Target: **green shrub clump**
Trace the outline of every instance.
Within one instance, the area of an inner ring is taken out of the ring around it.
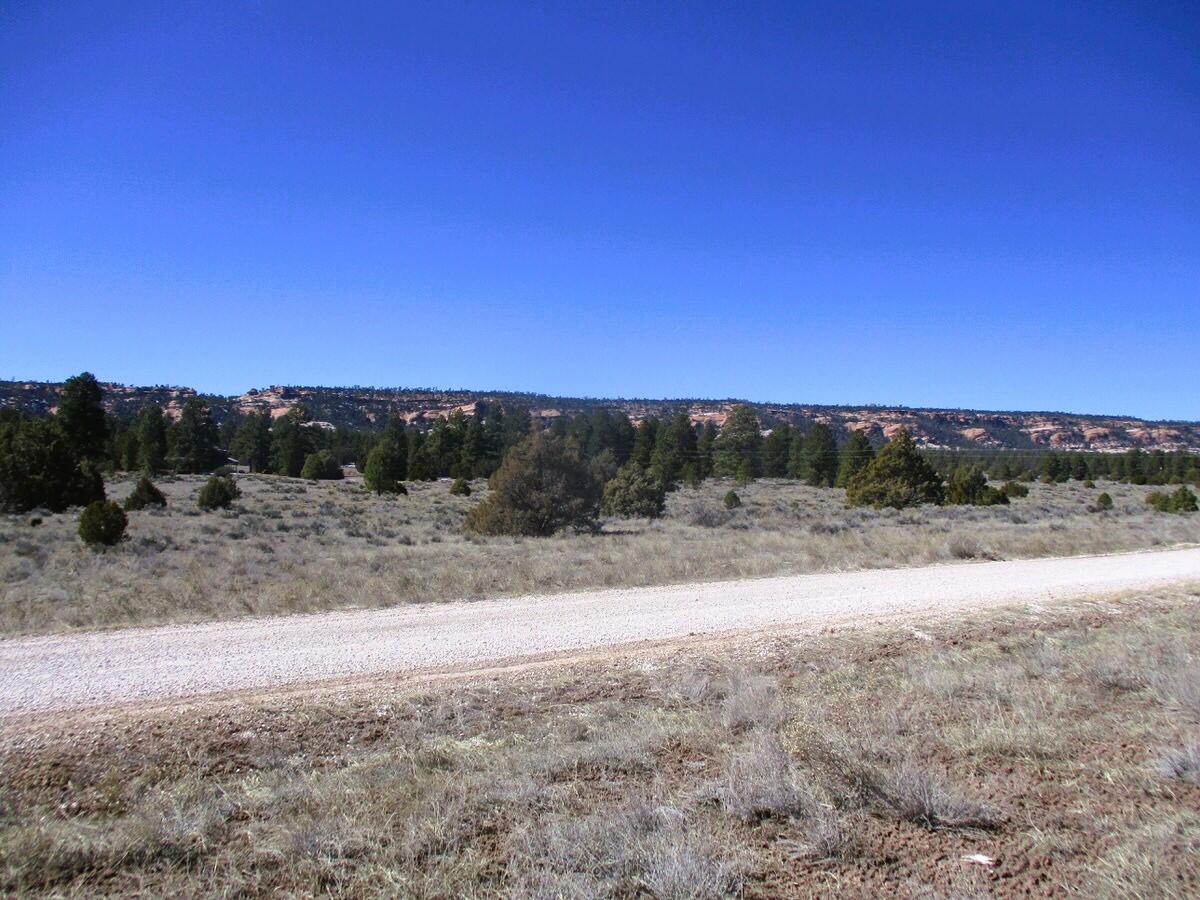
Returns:
[[[581,459],[577,449],[556,435],[536,431],[511,448],[491,478],[489,495],[467,515],[466,529],[481,534],[547,536],[565,528],[583,531],[596,531],[601,487],[590,466]]]
[[[739,507],[742,505],[742,501],[740,497],[734,490],[730,490],[724,496],[723,501],[725,508],[731,510]]]
[[[1009,504],[1009,497],[1004,491],[988,485],[986,478],[981,467],[960,467],[952,473],[946,493],[946,502],[955,505],[971,505],[984,506]]]
[[[1102,492],[1097,497],[1093,508],[1097,511],[1107,511],[1113,509],[1113,498],[1106,492]]]
[[[320,450],[306,456],[301,472],[301,478],[312,480],[340,480],[344,477],[342,467],[334,455],[329,450]]]
[[[924,504],[941,504],[946,496],[942,480],[919,452],[905,429],[901,427],[868,465],[853,476],[847,485],[847,502],[852,506],[864,506],[902,508]]]
[[[81,513],[78,528],[79,537],[93,549],[117,544],[123,538],[127,525],[127,518],[124,512],[116,502],[109,500],[97,500],[88,504]]]
[[[1181,485],[1177,490],[1170,494],[1158,491],[1151,492],[1146,498],[1146,502],[1160,512],[1181,513],[1189,513],[1198,511],[1197,496],[1185,485]]]
[[[1000,491],[1007,497],[1011,499],[1016,498],[1022,498],[1028,496],[1030,490],[1023,484],[1011,480],[1006,482],[1001,486]]]
[[[620,468],[604,488],[600,509],[602,515],[629,518],[658,518],[665,510],[666,490],[664,484],[636,461],[630,461]]]
[[[370,452],[367,457],[363,474],[366,487],[377,494],[391,493],[396,494],[408,494],[401,480],[406,471],[406,463],[405,450],[400,446],[399,442],[385,437]]]
[[[197,503],[201,509],[210,511],[218,509],[228,509],[241,493],[231,477],[214,475],[208,479],[199,492]]]
[[[466,478],[460,476],[454,479],[449,490],[450,494],[456,496],[469,496],[472,492],[470,485]]]
[[[132,511],[141,510],[151,506],[166,507],[166,499],[162,492],[155,486],[148,476],[142,475],[139,479],[134,490],[126,500],[124,506],[125,511]]]

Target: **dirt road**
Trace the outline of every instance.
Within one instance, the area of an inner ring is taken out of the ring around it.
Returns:
[[[278,686],[334,678],[442,668],[467,669],[551,653],[772,626],[824,627],[913,613],[965,611],[1023,601],[1049,601],[1174,581],[1200,580],[1200,548],[1104,556],[972,563],[538,596],[206,624],[0,640],[0,716]]]

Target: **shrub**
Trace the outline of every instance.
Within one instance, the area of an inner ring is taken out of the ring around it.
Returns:
[[[749,459],[744,459],[739,462],[735,480],[737,484],[743,486],[749,484],[753,479],[753,469]]]
[[[988,485],[982,468],[975,466],[973,467],[960,467],[952,473],[946,495],[946,502],[955,505],[975,505],[979,506],[1000,505],[1007,505],[1009,501],[1008,495],[1002,491]]]
[[[227,476],[218,476],[214,475],[208,479],[201,489],[197,501],[200,508],[206,510],[227,509],[240,496],[240,492],[233,479]]]
[[[1005,496],[1009,498],[1020,498],[1028,496],[1029,490],[1026,486],[1018,482],[1010,481],[1004,483],[1000,489]]]
[[[604,488],[601,504],[601,514],[608,516],[655,518],[660,517],[665,507],[666,495],[665,486],[646,469],[635,461],[630,461],[623,466]]]
[[[124,534],[127,526],[127,518],[119,505],[111,500],[97,500],[88,504],[80,515],[78,533],[81,539],[89,546],[95,548],[114,545],[120,541]]]
[[[847,501],[850,505],[901,508],[928,503],[940,504],[944,498],[944,488],[942,480],[917,450],[910,436],[902,427],[879,452],[872,462],[850,479],[847,489]]]
[[[723,499],[724,506],[730,510],[740,507],[742,503],[740,496],[732,489],[726,493]]]
[[[1171,505],[1172,511],[1182,513],[1198,511],[1198,507],[1197,496],[1186,486],[1181,485],[1171,496]]]
[[[306,456],[301,472],[301,477],[310,480],[341,480],[343,476],[342,467],[334,455],[329,450],[320,450]]]
[[[1176,491],[1170,494],[1159,491],[1154,491],[1147,495],[1145,502],[1160,512],[1185,513],[1197,511],[1197,496],[1185,486],[1180,486]]]
[[[1095,503],[1095,509],[1099,511],[1105,511],[1113,509],[1113,499],[1107,492],[1103,492],[1097,496]]]
[[[1087,489],[1095,489],[1096,484],[1093,480],[1089,479],[1083,482],[1083,487]]]
[[[166,499],[162,492],[155,486],[148,476],[142,475],[139,479],[134,490],[126,500],[124,506],[127,511],[141,510],[149,506],[166,507]]]
[[[468,514],[466,528],[477,533],[546,536],[568,527],[581,531],[596,529],[601,489],[590,468],[580,457],[576,449],[554,435],[536,431],[511,448],[491,478],[491,493]]]
[[[472,492],[470,485],[466,478],[460,476],[453,481],[449,490],[450,494],[457,496],[469,496]]]

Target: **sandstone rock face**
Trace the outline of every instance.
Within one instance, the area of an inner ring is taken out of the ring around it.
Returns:
[[[1125,417],[1039,412],[1006,412],[785,404],[754,404],[766,430],[783,421],[804,429],[823,421],[843,438],[851,431],[865,429],[872,438],[882,441],[903,426],[922,446],[1079,450],[1118,452],[1132,448],[1200,451],[1200,422],[1153,422]],[[218,422],[234,414],[264,412],[276,418],[302,403],[316,421],[357,428],[378,427],[394,414],[412,426],[424,427],[457,411],[469,416],[498,404],[525,406],[540,421],[592,412],[599,408],[623,412],[636,422],[652,416],[662,418],[686,412],[694,423],[723,425],[736,400],[664,400],[567,398],[507,392],[355,387],[342,388],[274,386],[234,396],[206,396]],[[105,404],[113,414],[132,419],[146,402],[159,404],[170,418],[177,418],[184,403],[198,393],[191,388],[162,386],[145,387],[105,384]],[[0,383],[0,408],[12,407],[38,414],[54,411],[61,384],[12,381]]]

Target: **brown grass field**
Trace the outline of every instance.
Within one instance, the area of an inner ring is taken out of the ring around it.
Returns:
[[[1200,516],[1156,513],[1143,503],[1149,488],[1107,483],[1090,490],[1077,483],[1031,486],[1031,494],[1007,507],[942,507],[897,512],[845,508],[843,492],[766,479],[739,489],[744,507],[728,512],[720,501],[731,485],[716,480],[671,494],[666,515],[657,521],[608,521],[599,535],[564,534],[550,539],[479,538],[462,533],[464,513],[485,494],[486,484],[478,480],[472,497],[451,496],[446,482],[410,484],[409,496],[381,499],[364,491],[357,479],[331,483],[258,476],[238,477],[243,496],[229,512],[203,513],[194,504],[203,477],[161,478],[168,508],[130,513],[128,541],[102,554],[85,549],[75,535],[77,513],[0,516],[0,634],[27,634],[142,624],[182,622],[455,599],[923,564],[955,559],[1059,556],[1161,547],[1200,541]],[[1088,508],[1102,489],[1116,500],[1112,512],[1094,513]],[[130,479],[109,484],[109,496],[122,500],[133,487]]]
[[[596,897],[985,896],[1192,897],[1200,885],[1200,585],[1045,608],[1027,605],[972,622],[931,620],[812,636],[785,635],[702,642],[434,683],[400,679],[327,693],[269,695],[91,718],[83,712],[0,740],[0,891],[12,896],[215,896]]]

